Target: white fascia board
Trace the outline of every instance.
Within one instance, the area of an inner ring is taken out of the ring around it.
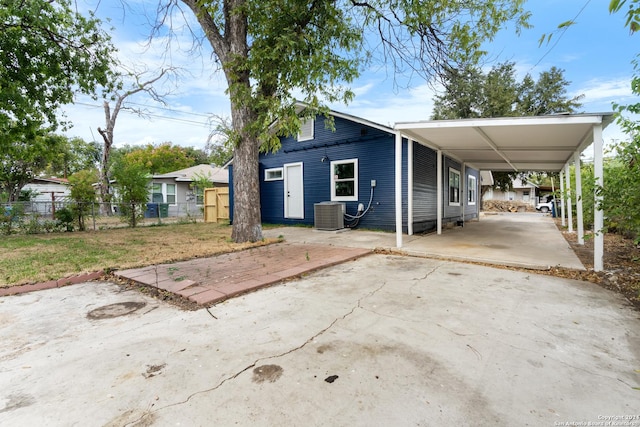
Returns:
[[[508,118],[467,119],[453,120],[443,120],[408,122],[396,122],[393,128],[399,130],[422,129],[462,128],[475,127],[495,127],[514,126],[537,125],[572,124],[598,124],[602,123],[604,114],[585,114],[583,115],[565,115],[543,116],[531,116]]]

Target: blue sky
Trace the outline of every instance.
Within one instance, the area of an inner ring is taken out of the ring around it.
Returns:
[[[612,112],[612,102],[625,104],[639,100],[631,95],[630,82],[633,72],[631,61],[640,50],[640,34],[632,36],[624,26],[624,14],[609,15],[607,7],[609,0],[530,0],[525,7],[532,12],[531,23],[534,27],[517,36],[512,28],[505,29],[485,47],[492,62],[514,61],[520,78],[528,73],[535,77],[554,66],[565,70],[565,78],[572,83],[567,90],[570,96],[584,94],[582,112]],[[180,68],[179,75],[159,89],[170,93],[166,98],[168,106],[159,105],[142,94],[130,98],[136,107],[145,106],[150,116],[143,118],[123,111],[118,119],[115,132],[115,145],[157,143],[170,141],[175,144],[203,148],[211,129],[207,117],[211,115],[229,116],[229,101],[225,94],[225,81],[221,72],[215,72],[208,45],[196,56],[185,52],[191,45],[191,38],[184,28],[184,17],[174,15],[172,23],[178,33],[167,56],[163,37],[156,38],[150,47],[145,48],[150,29],[144,15],[154,17],[157,0],[127,0],[128,8],[124,9],[120,1],[77,0],[78,8],[97,9],[97,17],[109,21],[104,28],[113,27],[111,34],[122,62],[137,69],[148,69],[150,74],[169,63]],[[357,96],[350,105],[330,105],[334,109],[390,126],[395,122],[428,119],[432,110],[434,92],[430,85],[414,77],[408,89],[396,86],[390,70],[373,66],[351,85]],[[104,114],[100,101],[79,97],[76,105],[66,107],[65,112],[74,125],[66,134],[86,139],[101,141],[96,127],[104,126]],[[555,31],[558,24],[575,18],[576,23],[564,32],[555,32],[549,44],[537,45],[541,36]],[[626,138],[614,124],[604,131],[605,144]],[[193,24],[195,19],[188,13],[187,19]]]

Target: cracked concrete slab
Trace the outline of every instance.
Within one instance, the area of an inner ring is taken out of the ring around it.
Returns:
[[[0,299],[0,425],[100,425],[105,426],[312,425],[558,425],[562,422],[595,422],[612,415],[637,415],[640,381],[640,315],[617,295],[588,283],[441,260],[383,255],[373,255],[316,272],[306,277],[238,297],[206,309],[187,312],[108,282],[96,282]]]

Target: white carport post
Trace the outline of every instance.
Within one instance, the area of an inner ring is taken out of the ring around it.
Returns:
[[[437,198],[437,233],[438,235],[442,234],[443,205],[443,166],[442,151],[437,149],[437,192],[436,190]]]
[[[467,193],[466,166],[465,162],[461,162],[461,173],[459,189],[460,193],[459,195],[459,199],[461,210],[461,218],[463,225],[465,220],[465,209]]]
[[[567,199],[567,209],[568,231],[573,233],[573,226],[572,203],[571,191],[570,172],[570,164],[568,161],[565,166],[565,177],[566,181]]]
[[[401,248],[403,243],[402,240],[402,186],[402,136],[400,132],[396,130],[395,139],[395,197],[396,219],[396,247]]]
[[[561,170],[560,173],[561,200],[561,223],[563,227],[566,226],[566,221],[565,217],[566,213],[566,210],[565,205],[566,207],[565,198],[566,194],[565,189],[564,174],[564,170]]]
[[[601,207],[602,200],[602,196],[598,190],[604,186],[603,168],[603,153],[602,124],[593,127],[594,172],[595,181],[594,208],[594,271],[598,272],[604,269],[603,261],[604,243],[604,237],[603,233],[604,223],[604,214]]]
[[[413,157],[414,141],[408,138],[408,147],[407,154],[408,163],[407,167],[408,185],[407,191],[408,202],[407,204],[408,208],[407,213],[408,235],[413,235]]]
[[[580,245],[584,245],[584,230],[583,207],[582,193],[581,172],[581,167],[580,152],[576,151],[574,155],[576,195],[577,226],[577,243]]]

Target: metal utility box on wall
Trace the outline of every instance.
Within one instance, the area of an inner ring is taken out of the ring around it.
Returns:
[[[316,229],[323,230],[338,230],[344,228],[344,203],[336,202],[323,202],[314,204],[314,225]]]

